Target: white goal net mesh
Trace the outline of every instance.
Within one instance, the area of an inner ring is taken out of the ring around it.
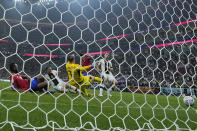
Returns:
[[[191,96],[196,101],[197,92],[197,0],[0,0],[0,130],[83,130],[191,130],[197,130],[197,105],[194,101],[194,106],[187,106],[183,100],[184,96]],[[71,93],[72,89],[67,92],[54,89],[55,81],[45,78],[48,67],[57,72],[59,79],[72,85],[66,65],[68,62],[68,57],[74,54],[76,64],[78,65],[98,63],[90,69],[85,70],[88,74],[103,79],[87,86],[88,97],[82,93],[82,85],[77,86],[78,92]],[[14,63],[18,65],[19,74],[30,78],[29,87],[31,89],[33,78],[44,77],[50,92],[30,91],[29,89],[21,91],[13,87],[13,83],[10,83],[10,75],[13,75],[10,69],[10,63]],[[114,77],[117,82],[116,86],[108,81],[103,82],[105,77],[102,73],[102,63],[100,61],[107,52],[109,56],[107,64],[114,70],[110,72],[110,79]],[[100,97],[101,89],[103,89],[103,93]]]

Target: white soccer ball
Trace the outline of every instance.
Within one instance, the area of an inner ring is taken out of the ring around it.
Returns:
[[[184,103],[188,106],[190,106],[194,105],[195,100],[194,99],[193,97],[189,96],[185,96],[183,99]]]

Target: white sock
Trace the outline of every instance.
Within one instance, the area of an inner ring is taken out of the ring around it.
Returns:
[[[111,89],[110,87],[107,91],[107,95],[110,96],[111,94],[112,87]]]
[[[101,96],[103,92],[103,88],[100,87],[100,94]]]
[[[74,91],[76,90],[76,87],[71,85],[68,86]]]

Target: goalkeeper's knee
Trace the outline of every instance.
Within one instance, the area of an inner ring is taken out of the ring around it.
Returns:
[[[81,94],[85,96],[88,96],[87,89],[83,89],[85,90],[81,90]]]

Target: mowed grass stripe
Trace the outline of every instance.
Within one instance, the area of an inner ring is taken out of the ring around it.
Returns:
[[[30,123],[34,126],[38,127],[42,127],[46,125],[48,121],[53,121],[57,123],[62,128],[71,127],[69,128],[82,127],[85,122],[90,122],[96,127],[102,129],[109,129],[111,124],[112,127],[118,127],[135,130],[135,129],[146,128],[150,127],[153,128],[162,129],[169,128],[173,130],[177,129],[177,127],[186,129],[190,129],[197,130],[197,113],[196,111],[197,107],[197,103],[192,107],[185,106],[182,100],[182,97],[168,96],[161,96],[138,94],[133,93],[117,92],[112,93],[113,96],[109,99],[106,96],[106,92],[104,92],[104,97],[100,97],[90,98],[79,96],[76,94],[66,94],[56,93],[53,95],[47,94],[43,95],[38,93],[39,94],[29,93],[18,93],[10,89],[2,90],[9,86],[9,83],[3,82],[3,84],[0,84],[1,93],[0,108],[0,123],[5,122],[7,117],[8,117],[8,120],[16,122],[19,125],[24,125]],[[88,90],[88,92],[98,94],[98,90]],[[88,124],[86,128],[92,128]],[[7,111],[9,108],[8,116],[7,115]],[[25,109],[21,108],[22,105]],[[20,106],[16,105],[20,103]],[[12,107],[16,106],[15,108]],[[24,111],[27,110],[28,112]]]

